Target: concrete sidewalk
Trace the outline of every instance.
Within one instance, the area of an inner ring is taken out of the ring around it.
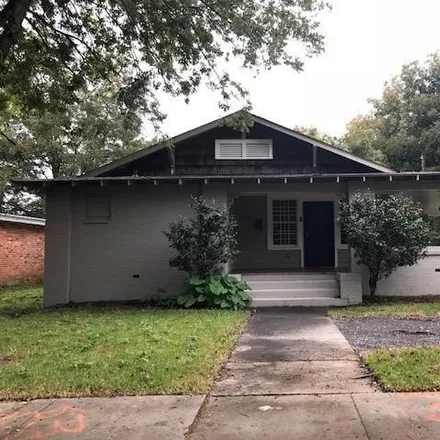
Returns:
[[[408,394],[397,394],[367,393],[361,394],[269,396],[209,397],[190,436],[191,440],[259,440],[263,439],[284,440],[440,440],[440,397],[438,393]]]
[[[0,439],[40,440],[61,439],[77,440],[92,439],[103,439],[108,440],[115,439],[133,440],[137,439],[160,440],[168,440],[183,439],[189,427],[193,422],[204,400],[204,396],[147,396],[141,397],[92,398],[70,399],[35,400],[28,403],[12,402],[0,402]]]
[[[248,331],[241,338],[240,343],[227,364],[220,379],[216,382],[191,431],[190,438],[194,440],[247,439],[341,440],[362,439],[369,440],[440,439],[440,394],[383,394],[370,382],[355,353],[342,334],[322,310],[261,310],[253,317]]]

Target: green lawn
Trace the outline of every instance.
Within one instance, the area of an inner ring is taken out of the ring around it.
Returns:
[[[412,348],[390,349],[384,348],[367,351],[364,355],[364,362],[384,389],[388,391],[440,391],[440,348],[420,348]]]
[[[331,317],[338,318],[342,318],[347,317],[352,318],[375,317],[398,317],[405,318],[436,317],[440,317],[440,301],[422,302],[400,301],[392,301],[388,302],[379,302],[344,308],[333,309],[328,312]]]
[[[20,399],[77,396],[110,396],[117,395],[206,393],[245,326],[249,315],[245,312],[202,310],[165,310],[137,307],[78,307],[66,309],[41,310],[41,288],[0,288],[0,399]]]

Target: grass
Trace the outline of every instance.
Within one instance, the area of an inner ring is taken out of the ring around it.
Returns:
[[[421,302],[403,301],[391,301],[389,302],[378,302],[344,308],[333,309],[328,312],[330,317],[337,318],[354,318],[377,317],[411,318],[425,318],[440,317],[440,301]]]
[[[42,287],[32,288],[0,288],[0,399],[22,399],[55,397],[206,393],[247,322],[248,313],[216,310],[170,310],[135,307],[81,307],[47,310],[41,309]]]
[[[381,386],[387,391],[401,392],[430,391],[440,391],[440,348],[428,347],[418,347],[416,348],[405,348],[395,349],[383,348],[367,351],[363,357],[365,363]]]
[[[42,307],[42,286],[0,286],[0,315],[18,315],[37,310]]]

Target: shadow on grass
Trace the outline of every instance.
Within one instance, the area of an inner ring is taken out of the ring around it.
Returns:
[[[35,285],[31,286],[27,285],[18,285],[14,286],[0,286],[0,317],[10,316],[11,317],[21,316],[25,314],[41,312],[43,310],[42,306],[43,300],[43,289],[41,285]]]

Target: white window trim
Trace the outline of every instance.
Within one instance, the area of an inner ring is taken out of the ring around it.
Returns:
[[[269,160],[273,159],[273,141],[270,139],[245,139],[241,140],[235,139],[216,139],[215,142],[215,159],[218,160]],[[238,158],[239,157],[230,157],[224,156],[220,157],[220,144],[228,143],[228,142],[236,144],[236,143],[240,142],[242,147],[242,156]],[[269,149],[269,156],[265,156],[255,157],[248,158],[246,152],[246,145],[249,140],[254,144],[268,145]]]
[[[267,244],[268,250],[294,250],[301,249],[300,240],[300,224],[299,220],[300,216],[300,210],[302,205],[298,199],[298,198],[293,195],[285,194],[287,195],[269,195],[267,198]],[[273,242],[273,200],[296,200],[296,245],[275,245]]]

